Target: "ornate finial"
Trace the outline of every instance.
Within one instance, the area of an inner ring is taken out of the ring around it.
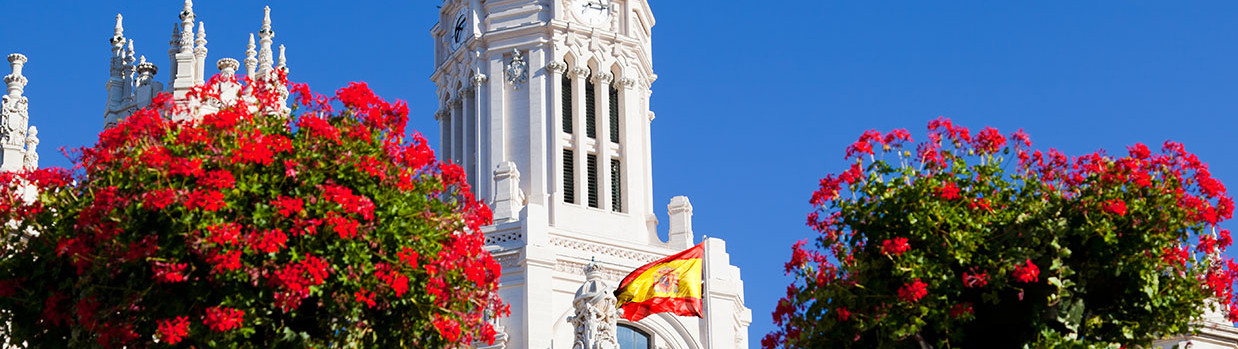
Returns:
[[[139,62],[137,65],[137,70],[138,74],[146,76],[154,76],[157,72],[157,66],[152,63],[147,62],[144,55],[139,57]]]
[[[261,28],[263,32],[267,32],[271,31],[271,26],[270,7],[265,5],[264,10],[264,16],[263,23]]]
[[[257,54],[254,36],[254,34],[250,32],[247,48],[245,62],[247,75],[252,79],[255,74],[258,61],[256,57]]]
[[[192,0],[185,0],[182,13],[181,12],[180,18],[184,19],[187,17],[192,17],[194,16],[193,11],[193,5]]]
[[[127,45],[125,59],[125,64],[133,64],[136,58],[135,55],[136,55],[134,47],[134,40],[127,40]]]
[[[116,14],[116,22],[114,30],[114,36],[112,40],[113,44],[115,44],[120,41],[124,40],[123,30],[124,31],[122,22],[124,17],[120,14]]]
[[[180,39],[178,45],[180,52],[187,52],[191,51],[193,43],[193,22],[195,18],[192,7],[192,0],[185,0],[184,9],[180,15],[181,21]]]
[[[279,47],[279,55],[277,68],[280,69],[286,69],[286,62],[285,47],[282,43]]]
[[[170,52],[174,53],[180,50],[178,46],[181,34],[180,35],[181,27],[179,23],[174,23],[170,42],[169,40],[170,48]]]
[[[27,83],[27,79],[22,74],[23,66],[27,61],[27,57],[19,53],[9,54],[7,59],[10,63],[11,69],[11,74],[6,75],[4,78],[5,84],[6,82],[9,96],[16,98],[20,96],[24,91],[24,87]]]
[[[204,22],[199,22],[197,36],[195,43],[198,49],[204,48],[207,42],[206,37]]]
[[[276,33],[271,29],[270,10],[270,6],[264,7],[264,17],[262,26],[259,32],[259,38],[258,71],[258,75],[265,75],[271,71],[273,63],[272,40]]]

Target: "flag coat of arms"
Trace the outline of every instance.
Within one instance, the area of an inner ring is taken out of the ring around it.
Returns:
[[[704,247],[702,243],[679,253],[660,259],[637,269],[623,279],[615,292],[619,308],[624,310],[623,318],[634,322],[656,313],[669,312],[681,316],[691,316],[702,317],[702,269],[704,253]]]

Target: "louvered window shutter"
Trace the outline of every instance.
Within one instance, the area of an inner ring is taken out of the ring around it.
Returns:
[[[589,154],[587,157],[587,177],[588,203],[589,207],[599,208],[599,200],[597,162],[597,155],[593,154]]]
[[[621,162],[617,159],[612,159],[610,171],[611,175],[611,198],[612,210],[616,212],[622,212],[622,205],[623,201],[622,196],[622,189]]]
[[[596,112],[595,107],[595,85],[591,82],[586,82],[585,101],[585,120],[586,136],[590,138],[596,138],[595,116]]]
[[[620,137],[619,132],[620,128],[619,121],[619,110],[618,91],[613,88],[609,88],[609,120],[610,142],[619,143]]]
[[[563,149],[563,164],[564,202],[575,204],[576,200],[574,188],[575,181],[574,174],[574,152],[570,149]]]
[[[570,134],[573,134],[573,118],[572,83],[571,78],[564,74],[561,81],[561,88],[562,92],[561,96],[562,110],[561,116],[563,132]]]

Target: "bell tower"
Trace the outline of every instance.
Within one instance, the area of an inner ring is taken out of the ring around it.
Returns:
[[[586,279],[584,267],[595,259],[598,266],[594,272],[613,285],[636,267],[695,245],[691,222],[692,208],[686,197],[677,197],[667,206],[670,220],[669,242],[658,238],[656,211],[652,199],[650,86],[657,78],[652,66],[651,35],[655,21],[647,0],[442,0],[439,23],[432,29],[436,67],[431,79],[437,86],[441,160],[461,165],[476,196],[491,206],[496,224],[485,228],[487,245],[504,268],[500,294],[512,308],[512,316],[497,320],[506,334],[501,344],[504,348],[570,348],[574,344],[571,317],[573,294]],[[683,318],[662,314],[634,323],[619,322],[619,335],[644,336],[652,347],[679,348],[726,347],[746,347],[750,312],[744,305],[739,269],[730,265],[723,240],[709,239],[708,273],[716,291],[705,303],[715,318],[711,325],[699,318]]]

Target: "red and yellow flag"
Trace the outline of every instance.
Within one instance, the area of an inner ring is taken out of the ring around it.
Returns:
[[[702,291],[702,268],[704,253],[703,243],[678,253],[658,260],[637,269],[624,278],[615,292],[619,308],[624,310],[624,318],[630,321],[638,321],[653,313],[670,312],[680,316],[693,316],[702,317],[701,295]]]

